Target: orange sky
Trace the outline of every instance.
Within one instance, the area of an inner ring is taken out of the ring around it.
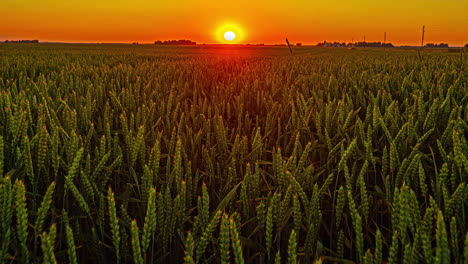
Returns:
[[[141,43],[170,39],[190,39],[199,43],[219,43],[223,41],[218,30],[234,24],[242,37],[241,43],[283,43],[286,36],[293,43],[315,44],[324,41],[362,41],[365,35],[367,41],[383,41],[383,32],[387,31],[387,41],[397,45],[420,45],[421,26],[426,24],[426,42],[447,42],[452,46],[468,44],[468,0],[373,0],[243,0],[233,1],[211,0],[46,0],[0,0],[0,41],[8,39],[38,39],[42,41],[83,42],[132,42],[137,41]]]

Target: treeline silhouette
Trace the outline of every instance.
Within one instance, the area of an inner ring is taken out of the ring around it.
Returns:
[[[448,44],[444,43],[437,44],[429,43],[423,46],[426,48],[448,48],[449,46]]]
[[[5,43],[39,43],[39,40],[5,40]]]
[[[377,47],[390,48],[395,46],[391,43],[373,42],[357,42],[353,43],[337,42],[329,42],[325,41],[316,45],[319,47]]]
[[[173,40],[159,41],[159,40],[154,42],[155,45],[196,45],[196,42],[195,42],[188,40]]]

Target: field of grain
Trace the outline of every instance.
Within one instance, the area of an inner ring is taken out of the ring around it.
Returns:
[[[468,263],[468,79],[465,54],[400,50],[295,48],[293,56],[286,47],[169,47],[117,45],[0,44],[0,258],[2,263],[317,263]]]

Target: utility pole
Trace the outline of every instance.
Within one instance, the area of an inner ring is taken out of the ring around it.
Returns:
[[[286,42],[289,48],[290,53],[292,56],[292,51],[290,43],[288,39],[286,37]]]
[[[383,44],[387,43],[386,42],[386,32],[384,32],[384,40]]]
[[[425,31],[425,27],[423,24],[422,30],[422,34],[421,49],[425,48],[424,47],[424,37]]]

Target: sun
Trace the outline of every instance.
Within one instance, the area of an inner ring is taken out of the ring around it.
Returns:
[[[228,31],[224,33],[224,37],[226,39],[224,40],[231,41],[235,40],[236,36],[236,34],[232,31]]]
[[[246,34],[244,28],[238,24],[230,22],[226,22],[217,27],[215,31],[214,32],[214,39],[215,39],[217,43],[226,44],[239,44],[244,42],[246,38]]]

